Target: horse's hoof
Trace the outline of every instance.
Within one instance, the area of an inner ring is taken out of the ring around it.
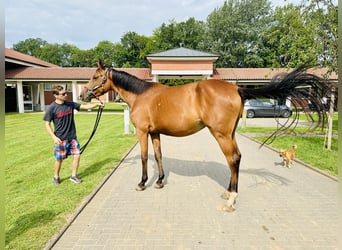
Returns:
[[[164,187],[164,184],[162,183],[155,183],[154,187],[157,189],[160,189]]]
[[[224,206],[223,206],[222,210],[226,212],[232,212],[236,210],[234,206],[232,205],[230,206],[226,205]]]
[[[221,198],[225,200],[228,200],[230,196],[230,192],[226,191],[225,191],[221,194]]]
[[[136,191],[142,191],[146,189],[146,186],[137,185],[139,186],[136,187]]]

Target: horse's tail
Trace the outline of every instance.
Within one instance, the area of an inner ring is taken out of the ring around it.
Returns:
[[[300,106],[305,113],[311,120],[313,122],[315,119],[315,127],[320,126],[324,127],[327,117],[325,107],[322,99],[327,96],[331,86],[329,86],[328,81],[316,75],[306,72],[308,68],[307,66],[302,66],[287,74],[281,74],[274,77],[269,85],[266,85],[259,88],[239,88],[238,91],[243,100],[261,98],[284,99],[290,100],[294,107],[294,120],[287,126],[282,126],[264,142],[276,135],[281,129],[286,129],[297,123],[298,119],[298,111],[297,107]],[[316,112],[318,116],[317,120],[310,115],[312,111]],[[308,108],[308,103],[311,103],[311,109]]]

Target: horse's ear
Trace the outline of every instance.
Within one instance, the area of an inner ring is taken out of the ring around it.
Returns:
[[[99,59],[98,62],[98,67],[99,69],[103,69],[104,71],[105,68],[101,59]]]

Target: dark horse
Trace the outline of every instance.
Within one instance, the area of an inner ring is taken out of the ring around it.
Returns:
[[[160,134],[179,137],[193,134],[207,127],[218,143],[227,161],[231,174],[229,186],[224,195],[228,201],[224,210],[233,212],[238,190],[238,179],[241,154],[236,143],[235,131],[244,108],[244,100],[254,98],[290,98],[297,101],[304,99],[309,100],[318,113],[320,122],[324,120],[325,112],[321,100],[327,87],[326,82],[321,78],[315,75],[306,73],[306,67],[301,67],[288,74],[280,75],[274,78],[270,84],[259,88],[241,88],[234,84],[225,81],[211,79],[172,87],[154,82],[146,82],[122,71],[118,71],[112,68],[105,68],[101,61],[99,61],[97,70],[81,93],[81,100],[88,102],[93,98],[100,96],[110,90],[117,91],[131,109],[130,118],[136,129],[137,135],[141,148],[142,178],[136,189],[145,190],[145,184],[148,179],[147,172],[148,148],[148,134],[151,138],[154,150],[155,159],[158,165],[159,177],[155,184],[155,188],[162,188],[164,175],[160,139]]]

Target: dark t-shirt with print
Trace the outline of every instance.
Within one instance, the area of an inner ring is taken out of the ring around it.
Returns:
[[[62,104],[58,104],[55,102],[51,103],[46,112],[43,119],[50,122],[53,121],[54,125],[54,132],[56,136],[62,140],[69,140],[76,139],[76,129],[74,121],[74,109],[80,110],[80,104],[74,102],[66,101]]]

